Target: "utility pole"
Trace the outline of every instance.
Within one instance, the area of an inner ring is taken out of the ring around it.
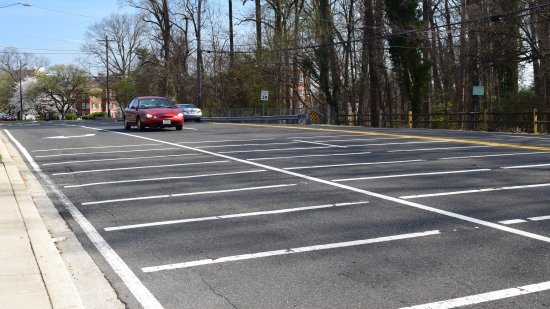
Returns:
[[[109,42],[107,34],[105,37],[106,58],[106,91],[107,111],[107,118],[110,118],[111,113],[110,112],[110,99],[109,80]]]
[[[197,29],[197,63],[196,86],[196,101],[197,107],[201,107],[201,67],[202,61],[201,38],[201,16],[202,4],[202,0],[198,0],[198,6]]]
[[[19,95],[20,107],[19,120],[23,120],[24,119],[23,114],[23,104],[22,85],[22,68],[21,59],[18,60],[19,68]]]

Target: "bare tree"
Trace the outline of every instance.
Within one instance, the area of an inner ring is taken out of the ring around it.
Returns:
[[[144,46],[144,42],[146,31],[146,24],[138,15],[126,14],[112,14],[101,21],[90,26],[85,34],[85,42],[80,49],[87,53],[94,55],[99,61],[104,68],[107,62],[107,56],[105,48],[105,39],[108,38],[109,42],[109,47],[108,52],[110,71],[117,76],[128,76],[137,66],[137,51]]]

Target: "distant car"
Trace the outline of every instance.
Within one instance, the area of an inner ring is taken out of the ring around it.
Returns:
[[[169,127],[175,127],[176,130],[182,130],[183,127],[184,117],[183,113],[171,102],[167,99],[162,97],[149,96],[145,97],[138,97],[133,99],[126,109],[124,109],[124,126],[126,130],[130,130],[132,126],[136,126],[141,132],[147,127],[156,127],[160,128]]]
[[[15,116],[11,115],[2,114],[1,116],[0,114],[0,120],[3,121],[14,121],[18,119]]]
[[[193,120],[199,123],[202,117],[202,111],[196,105],[192,104],[176,104],[176,107],[182,111],[184,115],[185,120]]]

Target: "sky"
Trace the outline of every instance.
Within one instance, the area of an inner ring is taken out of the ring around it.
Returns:
[[[61,64],[80,64],[77,58],[86,58],[86,54],[81,51],[81,46],[84,40],[84,35],[90,25],[97,23],[114,13],[137,13],[137,9],[120,5],[125,1],[117,0],[23,0],[19,2],[8,0],[0,0],[0,50],[9,47],[15,47],[20,51],[48,58],[50,65]],[[214,13],[221,22],[226,22],[227,14],[227,0],[211,0],[210,2],[215,8]],[[234,13],[236,19],[242,18],[242,12],[247,10],[254,3],[250,1],[245,5],[240,1],[234,1]],[[235,23],[236,33],[246,27],[254,26],[250,24],[238,25],[237,19]],[[97,68],[86,68],[93,72],[97,71]],[[30,6],[25,6],[21,4],[30,4]],[[241,37],[237,35],[236,40]],[[207,44],[206,39],[203,44]]]
[[[91,1],[85,0],[29,0],[20,2],[32,5],[28,7],[20,4],[8,6],[19,2],[7,0],[0,0],[0,51],[6,47],[15,47],[22,52],[28,52],[38,56],[42,56],[50,59],[50,65],[59,64],[78,64],[78,58],[86,58],[85,54],[81,52],[80,47],[84,39],[84,34],[89,26],[114,13],[135,12],[135,8],[121,7],[118,0],[95,0]]]

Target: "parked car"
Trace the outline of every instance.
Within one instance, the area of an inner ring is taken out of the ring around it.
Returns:
[[[136,126],[141,132],[147,127],[156,127],[160,128],[169,127],[175,127],[176,130],[182,130],[183,127],[184,117],[183,113],[171,102],[167,98],[152,96],[145,97],[137,97],[132,100],[128,107],[124,109],[124,126],[126,130],[130,130],[132,126]]]
[[[199,123],[202,117],[202,111],[196,105],[192,104],[176,104],[176,107],[182,111],[184,116],[185,121],[186,120],[193,120]]]
[[[17,120],[17,117],[12,115],[1,114],[0,116],[0,120],[3,121],[13,121]]]

